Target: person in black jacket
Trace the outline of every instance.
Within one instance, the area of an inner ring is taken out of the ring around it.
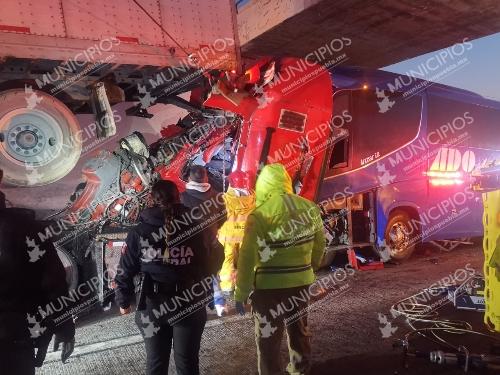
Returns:
[[[43,363],[49,342],[55,332],[54,351],[63,343],[61,358],[64,363],[71,355],[74,345],[75,326],[71,316],[56,325],[57,317],[53,311],[50,315],[46,306],[68,294],[65,271],[53,245],[49,240],[41,241],[36,235],[43,230],[35,220],[34,211],[17,208],[1,208],[0,213],[0,373],[12,375],[35,375],[35,367],[40,367]],[[46,313],[41,317],[40,308]],[[35,348],[38,349],[35,357]]]
[[[0,210],[5,209],[6,207],[6,200],[5,195],[1,190],[0,193]],[[3,172],[0,168],[0,183],[1,183],[3,176]]]
[[[135,319],[144,336],[147,358],[147,375],[167,374],[171,349],[173,341],[175,364],[179,375],[199,375],[199,356],[200,343],[206,320],[206,311],[213,268],[210,258],[209,249],[206,245],[206,231],[201,230],[199,224],[191,218],[189,209],[180,203],[179,192],[175,184],[170,181],[159,181],[152,187],[152,196],[156,207],[145,209],[141,214],[141,222],[128,235],[115,280],[116,284],[116,299],[122,314],[131,312],[131,300],[134,293],[134,276],[141,274],[139,298]]]
[[[218,231],[227,218],[225,205],[222,194],[218,194],[212,189],[211,185],[208,181],[208,176],[205,167],[198,165],[194,165],[190,167],[189,176],[189,180],[186,186],[186,190],[181,195],[181,202],[186,206],[192,210],[192,215],[200,220],[206,227],[211,246],[221,246],[221,252],[223,248],[217,239]],[[227,312],[225,298],[221,290],[219,276],[215,275],[213,281],[214,300],[210,304],[211,308],[215,307],[218,316],[224,316]]]
[[[217,238],[217,233],[219,229],[225,221],[227,217],[225,210],[225,204],[223,200],[222,194],[218,194],[213,189],[208,181],[208,176],[205,167],[198,165],[194,165],[190,167],[188,184],[186,182],[186,189],[181,195],[181,202],[187,207],[195,210],[193,216],[198,217],[207,227],[213,238]]]

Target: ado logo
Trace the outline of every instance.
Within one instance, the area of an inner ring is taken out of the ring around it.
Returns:
[[[455,172],[461,170],[465,172],[470,172],[474,169],[475,165],[476,157],[474,152],[469,150],[465,151],[463,154],[459,149],[443,147],[439,149],[437,154],[431,166],[430,171]]]

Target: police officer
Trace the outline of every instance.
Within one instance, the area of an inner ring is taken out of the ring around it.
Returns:
[[[212,247],[220,247],[219,252],[224,252],[223,247],[220,243],[217,238],[218,231],[226,219],[226,211],[222,194],[218,195],[214,190],[209,182],[207,171],[202,165],[194,165],[190,167],[188,183],[186,185],[186,189],[181,195],[181,203],[192,210],[192,215],[198,218],[205,227]],[[225,298],[220,286],[219,276],[215,275],[213,281],[214,301],[210,303],[210,308],[215,307],[218,316],[224,316],[227,312]]]
[[[50,241],[40,241],[36,235],[43,230],[35,220],[33,211],[19,208],[0,208],[0,373],[12,375],[35,375],[35,368],[42,365],[52,334],[56,334],[54,350],[57,350],[62,342],[61,358],[64,363],[73,352],[75,329],[72,318],[61,319],[59,324],[53,325],[61,316],[55,316],[54,312],[41,315],[40,310],[68,293],[65,271],[53,245]],[[35,358],[35,348],[38,349]]]
[[[159,181],[152,188],[152,195],[155,206],[144,210],[141,214],[141,222],[128,235],[115,280],[117,285],[116,298],[122,314],[129,313],[134,288],[133,279],[135,275],[141,273],[141,283],[136,316],[136,322],[141,330],[144,338],[147,357],[147,375],[168,374],[171,347],[173,342],[175,363],[178,375],[192,375],[199,374],[199,356],[200,343],[206,320],[206,306],[208,302],[213,269],[221,265],[212,265],[209,250],[206,245],[206,232],[196,230],[197,223],[190,215],[190,210],[180,203],[179,191],[172,181]]]
[[[324,251],[325,243],[322,222],[319,209],[314,203],[292,193],[292,180],[282,164],[271,164],[263,168],[256,182],[256,208],[248,217],[238,262],[238,271],[235,292],[236,308],[241,314],[245,314],[244,305],[252,290],[251,300],[254,319],[258,354],[258,369],[260,375],[283,374],[280,362],[280,345],[284,330],[286,329],[290,356],[290,362],[286,370],[291,374],[309,374],[311,353],[310,336],[307,321],[307,312],[309,296],[308,288],[314,281],[313,270],[319,268]]]

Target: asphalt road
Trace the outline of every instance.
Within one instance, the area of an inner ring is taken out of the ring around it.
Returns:
[[[451,252],[442,252],[429,246],[425,251],[402,264],[386,266],[383,270],[367,271],[356,271],[352,276],[341,270],[336,272],[324,272],[319,276],[325,288],[323,297],[313,303],[310,313],[310,325],[313,336],[313,365],[312,374],[391,374],[459,374],[464,372],[455,368],[431,364],[425,359],[410,359],[408,370],[402,366],[402,350],[391,348],[395,340],[402,337],[409,329],[404,318],[391,316],[390,307],[399,301],[433,285],[453,279],[461,280],[466,272],[482,273],[483,255],[479,245],[457,248]],[[121,317],[113,311],[96,315],[78,323],[76,349],[69,362],[63,365],[58,358],[59,353],[49,353],[44,366],[37,371],[37,375],[76,374],[94,375],[109,374],[144,374],[145,356],[143,342],[132,315]],[[254,339],[254,328],[249,314],[243,317],[232,315],[218,320],[212,315],[205,329],[200,356],[201,373],[211,375],[256,374],[256,355]],[[486,332],[482,322],[482,314],[475,312],[458,312],[448,304],[436,310],[441,318],[465,320],[471,323],[474,329]],[[488,352],[489,344],[488,339],[454,335],[448,338],[458,345],[463,343],[471,352]],[[438,350],[437,344],[418,340],[419,350]],[[287,363],[287,343],[283,342],[281,350],[283,364]],[[176,374],[172,362],[170,374]]]

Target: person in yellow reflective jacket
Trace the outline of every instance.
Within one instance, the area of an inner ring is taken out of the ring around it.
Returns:
[[[260,375],[282,374],[280,360],[280,345],[283,334],[286,328],[290,360],[287,368],[288,374],[308,374],[310,370],[311,347],[307,319],[308,306],[310,297],[309,288],[315,278],[313,271],[320,266],[325,246],[325,240],[320,210],[313,202],[293,194],[291,177],[281,164],[270,164],[263,168],[256,182],[256,208],[248,217],[238,260],[238,271],[234,297],[239,314],[245,314],[244,305],[250,295],[255,326],[256,341],[258,354],[258,369]]]
[[[225,293],[233,292],[236,279],[236,270],[239,250],[242,242],[246,220],[249,214],[255,207],[255,193],[250,189],[248,176],[245,172],[235,171],[229,177],[229,188],[223,197],[226,207],[227,219],[219,231],[218,236],[219,241],[224,247],[224,252],[225,256],[221,271],[219,272],[221,290]]]

